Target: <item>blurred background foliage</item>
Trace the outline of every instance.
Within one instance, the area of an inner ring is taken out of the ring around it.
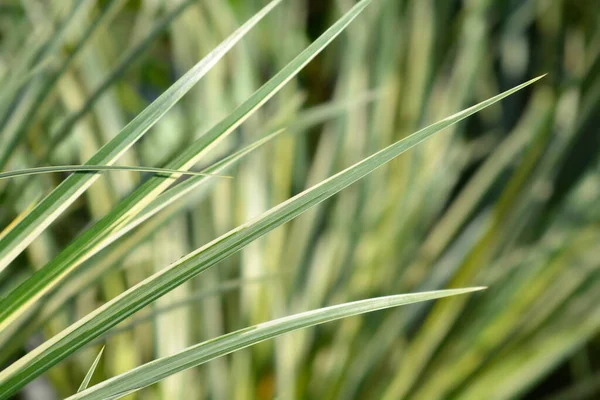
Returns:
[[[350,188],[252,244],[226,262],[174,290],[90,346],[55,367],[21,393],[22,398],[56,398],[74,393],[102,344],[107,346],[93,383],[198,342],[258,322],[330,304],[380,295],[476,285],[490,286],[486,292],[353,318],[281,337],[177,375],[130,397],[149,399],[358,398],[409,399],[591,399],[600,397],[600,150],[600,1],[588,0],[375,0],[347,31],[213,153],[213,162],[281,125],[288,131],[244,160],[232,172],[232,181],[215,181],[211,191],[197,192],[168,208],[96,256],[45,300],[43,308],[15,335],[1,343],[0,362],[4,365],[149,275],[201,245],[415,130],[537,75],[549,74],[541,81],[422,144]],[[46,165],[82,163],[175,80],[267,2],[263,0],[135,0],[69,1],[13,0],[0,4],[0,170]],[[251,94],[354,4],[353,0],[285,0],[119,161],[127,165],[161,166]],[[43,265],[147,177],[133,172],[107,173],[0,275],[0,290],[6,292]],[[0,227],[6,226],[65,178],[55,174],[0,182]]]

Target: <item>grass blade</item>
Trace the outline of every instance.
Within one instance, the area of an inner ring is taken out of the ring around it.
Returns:
[[[438,132],[497,102],[540,79],[538,77],[431,125],[395,143],[331,177],[209,243],[136,285],[80,320],[62,332],[38,347],[0,373],[0,397],[13,392],[56,363],[102,333],[169,291],[240,250],[250,242],[292,219],[335,194]]]
[[[103,346],[94,361],[77,391],[78,393],[84,391],[89,385],[89,383],[98,365],[104,350],[104,346]]]
[[[214,177],[231,178],[231,177],[191,171],[183,171],[165,168],[129,166],[90,165],[63,165],[61,166],[56,166],[40,167],[16,170],[0,173],[0,180],[18,177],[51,173],[70,172],[88,172],[123,171],[146,172],[155,174],[168,175],[213,176]]]
[[[161,358],[94,386],[85,391],[69,397],[70,400],[81,399],[91,400],[100,399],[115,399],[155,383],[173,374],[204,363],[216,358],[292,331],[360,314],[408,304],[468,293],[484,289],[480,287],[448,290],[381,297],[337,305],[301,313],[245,328],[193,346],[172,356]]]

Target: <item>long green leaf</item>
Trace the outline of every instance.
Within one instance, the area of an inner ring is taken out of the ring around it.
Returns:
[[[156,100],[135,118],[110,142],[102,147],[85,165],[111,165],[169,110],[188,91],[258,22],[282,0],[274,0],[250,19],[190,70]],[[65,180],[0,241],[0,272],[83,192],[98,178],[99,174],[73,174]],[[65,274],[66,268],[73,265],[70,261],[74,253],[72,246],[52,261],[62,267],[44,268],[19,287],[0,303],[0,331],[15,318],[8,319],[15,311],[38,300],[59,277]],[[123,215],[117,215],[118,209],[112,215],[120,219]]]
[[[69,398],[69,400],[82,399],[91,400],[116,399],[160,381],[171,375],[207,362],[211,360],[289,332],[348,317],[378,310],[472,292],[485,289],[481,287],[446,290],[389,296],[357,301],[296,314],[246,328],[216,338],[188,348],[174,355],[159,359],[107,380]]]
[[[80,386],[77,391],[78,393],[83,391],[87,388],[92,377],[98,365],[104,350],[104,346],[103,346],[95,359],[83,380]]]
[[[30,168],[10,171],[0,173],[0,180],[24,176],[52,173],[67,172],[92,172],[115,171],[149,172],[154,174],[173,175],[208,176],[231,178],[228,176],[223,176],[191,171],[183,171],[165,168],[144,167],[132,166],[119,166],[97,165],[63,165],[61,166],[54,166]]]
[[[23,357],[0,374],[1,395],[5,395],[13,392],[56,363],[102,333],[169,291],[240,250],[252,241],[301,214],[313,206],[323,201],[440,131],[491,105],[540,79],[538,77],[431,125],[395,143],[290,199],[200,248],[138,284],[99,308]]]

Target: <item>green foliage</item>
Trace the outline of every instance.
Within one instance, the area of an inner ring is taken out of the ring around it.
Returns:
[[[158,398],[268,399],[272,398],[497,399],[552,396],[563,399],[597,396],[597,337],[599,328],[600,169],[598,159],[597,111],[600,101],[600,9],[595,3],[476,0],[458,3],[429,0],[376,0],[317,2],[277,0],[43,2],[28,0],[0,5],[0,169],[0,398],[44,392],[75,399]]]

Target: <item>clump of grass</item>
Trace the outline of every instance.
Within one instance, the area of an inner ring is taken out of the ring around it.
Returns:
[[[75,399],[182,398],[507,398],[548,391],[538,384],[564,362],[574,371],[560,382],[566,394],[597,390],[587,383],[595,368],[585,347],[600,329],[597,267],[599,170],[590,156],[573,166],[594,127],[598,50],[590,22],[566,20],[559,5],[509,7],[493,1],[474,1],[456,8],[430,1],[340,0],[325,14],[294,0],[185,2],[156,9],[145,3],[133,12],[122,0],[75,3],[66,6],[29,2],[0,17],[0,28],[12,32],[2,44],[1,73],[8,84],[0,95],[0,186],[2,231],[0,239],[0,399],[39,390]],[[539,56],[529,42],[530,27],[539,28],[536,45],[544,49],[562,42],[566,57]],[[32,23],[41,31],[27,38],[22,32]],[[168,44],[168,67],[157,39]],[[169,68],[181,76],[172,83]]]

